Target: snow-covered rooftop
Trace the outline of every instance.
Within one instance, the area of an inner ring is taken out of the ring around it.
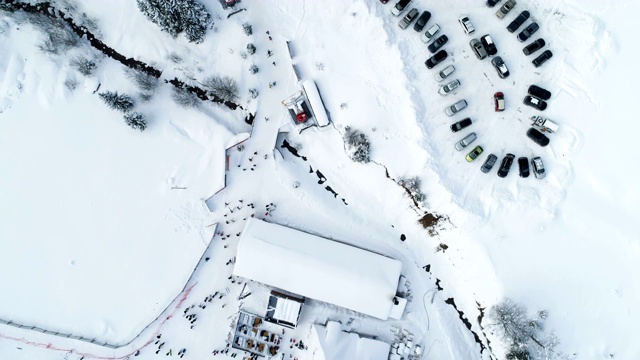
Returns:
[[[313,329],[318,339],[319,347],[323,350],[316,353],[319,357],[316,359],[323,360],[350,360],[354,359],[363,360],[387,360],[389,356],[390,345],[381,341],[361,337],[357,334],[342,331],[341,326],[338,322],[330,321],[325,326],[314,324]]]
[[[233,274],[311,298],[333,304],[384,320],[388,318],[396,292],[401,270],[401,262],[381,255],[335,241],[326,239],[283,226],[251,218],[247,223],[239,243]]]

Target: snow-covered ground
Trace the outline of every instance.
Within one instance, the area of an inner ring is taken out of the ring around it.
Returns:
[[[211,214],[203,202],[224,184],[224,149],[236,135],[247,131],[243,111],[207,104],[187,111],[171,103],[169,85],[161,85],[153,99],[136,107],[151,120],[143,134],[130,129],[92,93],[96,88],[136,94],[121,65],[104,58],[93,76],[85,78],[71,69],[65,56],[49,58],[36,48],[42,36],[27,24],[0,17],[0,163],[3,167],[0,226],[0,318],[115,343],[127,342],[151,323],[132,344],[116,350],[0,325],[0,359],[125,358],[140,349],[140,358],[148,359],[187,348],[187,358],[204,359],[223,345],[238,307],[262,314],[268,288],[250,282],[251,297],[237,301],[243,285],[228,281],[239,233],[250,215],[363,247],[401,260],[413,294],[403,321],[382,322],[314,301],[305,310],[300,327],[286,336],[307,340],[311,322],[354,319],[351,329],[390,341],[390,325],[408,328],[426,350],[425,359],[479,359],[480,347],[445,299],[452,298],[484,342],[477,311],[509,296],[533,310],[548,310],[547,327],[561,340],[557,349],[577,359],[639,359],[640,347],[631,340],[639,315],[640,288],[635,280],[640,256],[639,194],[632,161],[638,124],[630,117],[634,85],[640,78],[635,66],[635,37],[630,28],[640,1],[519,1],[514,11],[501,21],[479,0],[459,0],[453,4],[414,0],[411,6],[429,10],[448,38],[449,59],[431,71],[423,63],[431,55],[412,28],[400,30],[390,10],[394,4],[360,0],[328,3],[316,1],[243,2],[237,6],[248,10],[228,18],[218,2],[206,3],[216,22],[203,44],[190,44],[182,37],[172,39],[143,17],[132,0],[119,2],[83,1],[81,10],[97,18],[103,41],[116,50],[164,70],[162,78],[199,79],[225,73],[238,80],[241,104],[257,113],[251,137],[242,151],[231,150],[231,169],[226,175],[227,188],[209,200]],[[334,125],[320,130],[290,131],[286,138],[305,158],[295,157],[276,140],[277,132],[290,121],[280,101],[298,89],[284,42],[290,40],[302,78],[315,80]],[[540,148],[525,137],[529,117],[537,113],[520,102],[532,82],[553,92],[545,115],[561,124],[547,148]],[[521,52],[522,44],[504,28],[524,8],[542,27],[534,37],[544,37],[555,56],[537,70]],[[509,151],[517,156],[542,156],[549,175],[543,180],[517,177],[517,163],[506,178],[478,171],[489,152],[502,157]],[[456,18],[467,13],[476,28],[475,37],[490,33],[512,74],[507,80],[500,79],[488,60],[477,61]],[[404,191],[384,174],[394,178],[420,176],[427,210],[450,217],[433,238],[417,222],[418,215]],[[355,164],[345,155],[341,134],[346,126],[361,130],[371,139],[373,164]],[[440,97],[433,75],[449,63],[457,67],[450,79],[460,79],[462,87],[452,95]],[[470,165],[452,144],[473,131],[485,153]],[[445,107],[464,97],[470,107],[451,119],[443,113]],[[492,96],[495,91],[505,92],[507,111],[494,113]],[[475,124],[459,133],[450,133],[449,124],[469,116]],[[193,328],[179,315],[191,304],[199,317]],[[284,351],[302,359],[312,359],[312,353],[284,347]],[[240,55],[250,41],[259,51],[245,60]],[[251,22],[255,33],[248,38],[242,31],[241,23]],[[208,304],[201,300],[217,291],[227,295]],[[73,92],[64,85],[71,76],[80,82]],[[491,336],[494,354],[500,358],[504,351]],[[247,89],[256,87],[261,96],[249,101]],[[157,354],[156,335],[161,333],[165,347]],[[255,76],[246,70],[252,62],[261,68]],[[277,209],[265,216],[265,205],[272,203]],[[435,251],[440,243],[449,246],[446,251]],[[327,180],[318,185],[318,170]],[[172,63],[172,52],[183,59]]]

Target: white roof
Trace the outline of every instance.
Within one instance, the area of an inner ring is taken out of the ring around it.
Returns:
[[[317,122],[319,126],[325,126],[329,124],[329,120],[327,116],[325,107],[320,96],[316,83],[312,80],[307,80],[302,83],[302,85],[309,101]]]
[[[239,242],[233,274],[314,299],[330,303],[381,319],[386,320],[390,314],[401,271],[401,262],[378,254],[279,225],[265,222],[254,218],[249,218]]]
[[[318,338],[319,345],[323,352],[314,353],[314,360],[351,360],[355,359],[362,360],[388,360],[390,349],[390,345],[381,341],[367,338],[361,338],[357,333],[350,333],[342,331],[340,323],[329,321],[326,326],[314,324],[313,327]]]
[[[278,297],[276,305],[274,311],[273,318],[292,324],[296,325],[302,304],[299,302],[288,299]]]

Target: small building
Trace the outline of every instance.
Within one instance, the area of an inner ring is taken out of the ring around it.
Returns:
[[[275,356],[278,352],[282,338],[280,334],[271,331],[264,326],[264,322],[262,317],[242,311],[240,311],[237,318],[236,325],[232,333],[232,340],[231,347],[237,349],[246,351],[259,356]]]
[[[317,349],[314,353],[313,360],[388,360],[391,346],[384,342],[368,337],[364,337],[356,333],[344,331],[339,323],[334,321],[328,321],[326,326],[316,324],[312,325],[312,334],[317,338]]]
[[[269,298],[267,311],[266,313],[265,320],[279,325],[291,328],[296,328],[304,302],[304,298],[288,293],[277,291],[272,291]]]

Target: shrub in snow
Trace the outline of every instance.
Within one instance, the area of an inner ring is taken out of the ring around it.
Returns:
[[[253,35],[252,34],[252,25],[251,25],[248,23],[244,23],[242,24],[244,32],[247,36]]]
[[[130,111],[133,107],[134,103],[131,97],[125,94],[120,95],[116,92],[106,91],[98,94],[99,96],[105,103],[110,108],[117,111],[126,112]]]
[[[258,97],[259,93],[257,89],[253,88],[252,88],[248,90],[251,98],[254,99],[256,99]]]
[[[84,75],[88,76],[92,75],[97,66],[94,60],[84,58],[80,56],[74,58],[70,61],[70,65],[79,72]]]
[[[41,14],[31,13],[26,13],[26,19],[33,25],[44,33],[45,37],[44,42],[39,45],[39,48],[46,53],[56,54],[64,53],[71,48],[76,47],[80,44],[80,39],[62,19],[49,17]]]
[[[142,71],[127,69],[125,72],[128,78],[138,87],[141,92],[139,95],[142,99],[150,99],[158,85],[159,79],[149,74]]]
[[[195,94],[188,91],[182,88],[174,87],[173,91],[171,96],[175,103],[180,106],[186,108],[195,107],[199,104],[200,100]]]
[[[140,11],[152,22],[159,26],[162,30],[167,32],[174,37],[183,32],[189,41],[197,43],[202,42],[206,34],[206,30],[212,25],[212,19],[210,15],[202,4],[193,0],[137,0],[137,4]]]
[[[366,163],[370,162],[370,143],[368,139],[365,134],[357,130],[351,129],[348,125],[345,129],[345,132],[343,136],[346,146],[347,153],[352,160],[357,162]]]
[[[234,79],[228,76],[220,77],[222,76],[214,76],[206,79],[202,84],[216,96],[226,101],[235,101],[238,96],[238,88],[236,83]]]
[[[252,74],[256,74],[259,70],[259,68],[254,64],[252,64],[249,69],[250,73]]]
[[[255,54],[256,50],[256,48],[254,44],[253,43],[249,43],[246,48],[247,48],[248,53],[252,55]]]
[[[168,57],[170,61],[176,64],[179,64],[182,60],[182,58],[177,53],[173,52],[171,52]]]
[[[421,191],[421,179],[416,176],[409,178],[399,178],[401,179],[397,182],[406,189],[411,195],[415,201],[419,203],[423,203],[426,199],[426,195]]]
[[[128,113],[124,115],[124,119],[126,124],[132,128],[136,130],[143,131],[146,129],[147,125],[146,121],[143,114],[136,112],[131,112],[133,113]]]
[[[78,81],[74,78],[67,78],[64,83],[65,86],[71,91],[75,90],[78,84]]]

